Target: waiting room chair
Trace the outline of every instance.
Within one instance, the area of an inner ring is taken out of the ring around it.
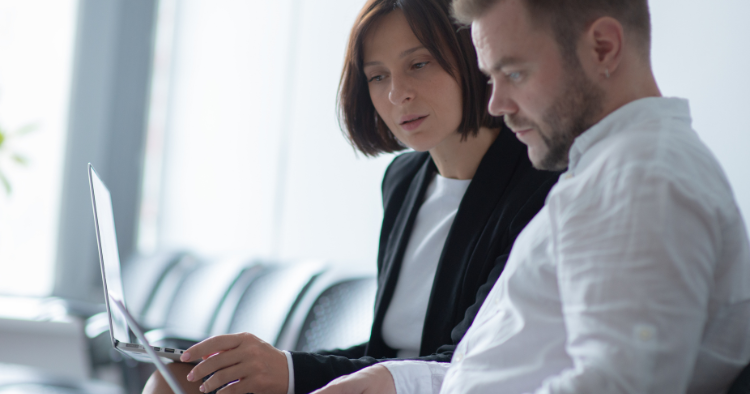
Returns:
[[[249,272],[254,276],[256,263],[245,258],[231,258],[204,264],[190,273],[180,285],[175,294],[172,303],[166,311],[163,327],[149,331],[146,335],[150,342],[155,345],[159,344],[170,347],[186,348],[208,337],[215,319],[226,297],[237,281]]]
[[[367,342],[369,338],[373,319],[374,302],[377,285],[375,273],[370,270],[362,270],[343,267],[335,267],[320,275],[307,291],[293,312],[278,344],[278,348],[300,351],[312,351],[324,349],[345,348]]]
[[[195,257],[184,251],[176,251],[170,250],[147,255],[137,255],[130,259],[123,267],[122,277],[124,289],[124,294],[127,301],[128,309],[134,316],[142,316],[149,307],[155,296],[156,292],[160,287],[161,283],[176,265],[183,263],[183,259],[190,259],[195,260]]]
[[[750,364],[743,369],[730,387],[728,394],[750,394]]]
[[[306,290],[319,274],[325,271],[326,265],[319,261],[307,261],[291,264],[268,265],[247,288],[231,314],[232,318],[224,328],[217,324],[212,334],[227,333],[248,332],[253,334],[265,341],[275,345],[292,311]]]

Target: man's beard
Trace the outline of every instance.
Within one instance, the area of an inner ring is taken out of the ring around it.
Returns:
[[[602,104],[604,97],[604,91],[587,78],[579,62],[565,66],[567,72],[566,81],[562,92],[542,117],[544,129],[537,124],[515,114],[505,115],[505,121],[508,126],[514,129],[532,128],[536,130],[547,147],[547,152],[538,163],[532,163],[536,169],[558,171],[567,169],[569,158],[569,151],[575,139],[594,124],[594,120],[602,111]]]

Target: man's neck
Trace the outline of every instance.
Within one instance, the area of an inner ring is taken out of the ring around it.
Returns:
[[[623,75],[616,76],[611,83],[606,86],[606,97],[604,101],[602,113],[595,123],[597,123],[610,114],[627,104],[643,98],[652,97],[662,97],[650,66],[643,66],[643,69],[630,72],[624,70]]]

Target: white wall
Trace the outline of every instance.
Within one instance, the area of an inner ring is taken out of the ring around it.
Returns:
[[[652,60],[657,80],[664,95],[690,99],[694,128],[720,161],[734,189],[735,195],[746,222],[750,219],[750,24],[747,19],[750,14],[750,0],[650,0],[652,16],[653,40]]]

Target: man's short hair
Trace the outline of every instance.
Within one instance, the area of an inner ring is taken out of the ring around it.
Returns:
[[[394,10],[400,9],[419,41],[427,48],[438,64],[452,76],[461,86],[463,105],[462,109],[463,119],[457,130],[464,138],[477,133],[480,127],[499,128],[504,124],[502,118],[491,116],[488,111],[488,102],[491,91],[487,84],[487,77],[479,70],[476,53],[468,29],[461,29],[451,21],[451,0],[368,0],[356,20],[350,34],[338,94],[339,122],[343,131],[353,146],[361,152],[368,156],[399,151],[406,148],[392,133],[374,108],[363,69],[364,39],[375,23]]]
[[[560,46],[563,57],[567,60],[578,62],[576,54],[577,43],[580,36],[592,22],[601,17],[609,16],[618,20],[626,31],[634,41],[634,45],[645,60],[650,59],[651,30],[649,9],[647,0],[521,0],[525,5],[533,22],[538,26],[550,28]],[[468,25],[485,13],[493,6],[505,0],[454,0],[453,7],[454,17],[460,22]]]

